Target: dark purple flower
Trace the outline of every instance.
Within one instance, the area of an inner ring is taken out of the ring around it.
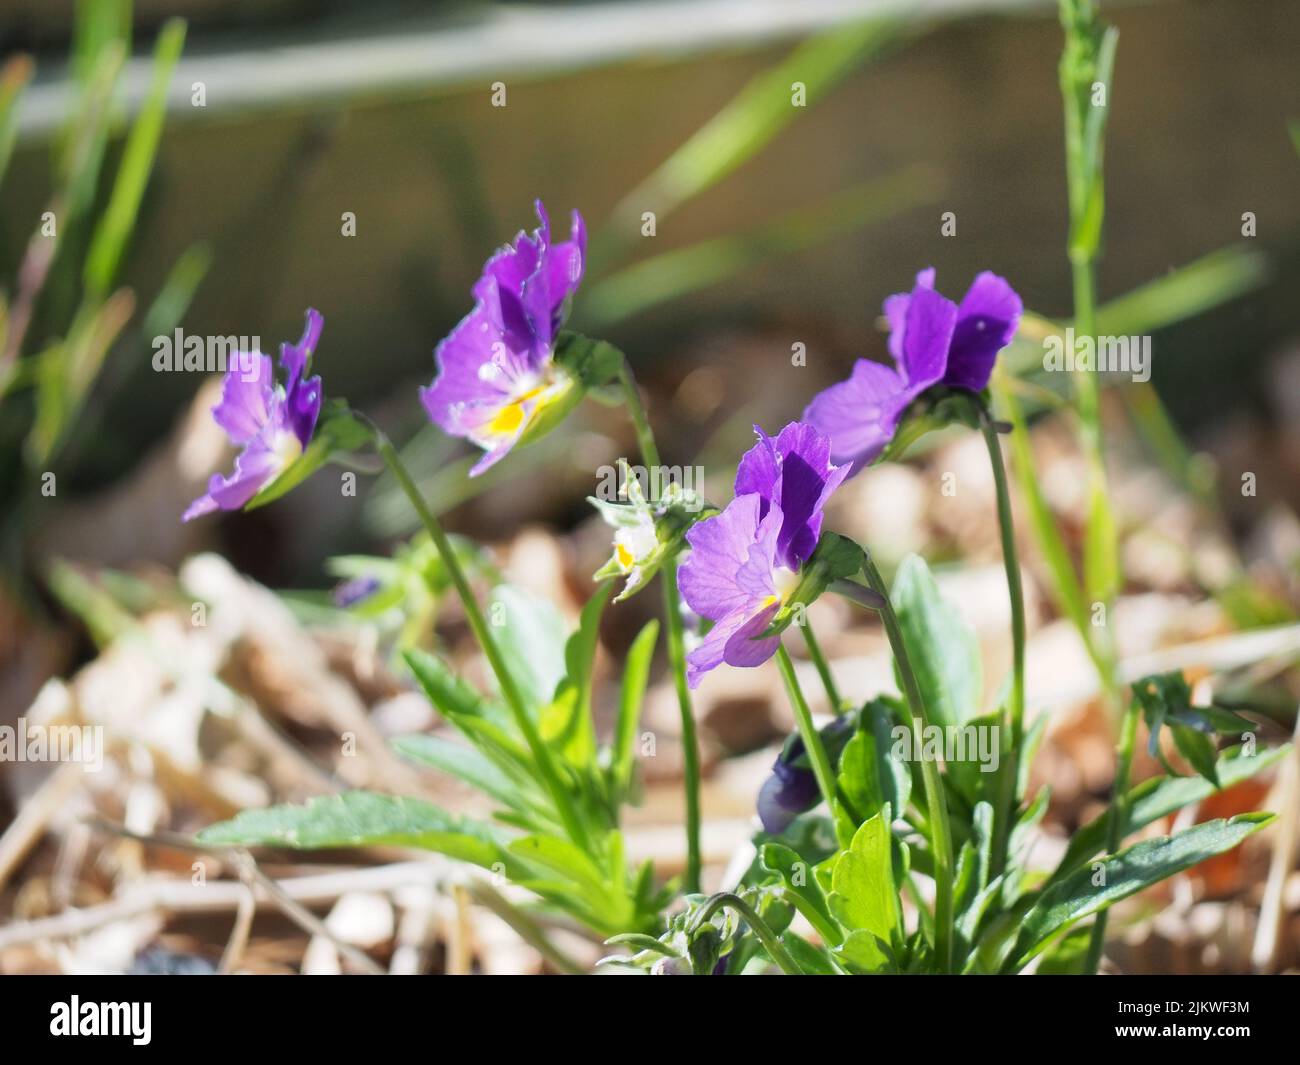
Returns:
[[[531,235],[522,232],[489,260],[473,290],[475,307],[436,348],[437,375],[430,387],[421,390],[421,399],[431,420],[449,434],[466,438],[487,452],[470,471],[477,476],[498,461],[521,439],[532,439],[553,426],[582,395],[576,381],[553,361],[554,342],[567,314],[569,302],[581,282],[585,261],[586,234],[581,214],[573,211],[569,241],[552,244],[548,217],[541,201],[535,202],[540,225]]]
[[[761,787],[757,801],[757,812],[765,832],[779,835],[801,814],[813,809],[821,800],[820,790],[801,736],[796,735],[790,738],[773,765],[772,773]],[[847,715],[836,718],[820,730],[822,741],[833,767],[837,766],[843,749],[857,726],[853,716]]]
[[[979,274],[958,306],[934,290],[935,270],[931,268],[919,272],[912,292],[890,296],[883,305],[890,332],[888,346],[897,368],[863,359],[856,361],[850,378],[823,391],[808,405],[803,417],[832,439],[831,456],[834,462],[850,462],[855,473],[874,459],[892,439],[905,409],[925,390],[936,384],[978,392],[987,386],[997,353],[1013,339],[1023,310],[1021,299],[1004,279],[987,271]]]
[[[304,377],[322,331],[323,317],[314,309],[307,310],[304,333],[297,344],[281,344],[280,365],[286,372],[285,384],[277,385],[271,358],[259,352],[236,353],[224,381],[221,401],[213,409],[213,418],[234,444],[243,447],[231,476],[213,474],[206,493],[194,501],[182,516],[182,522],[218,510],[239,510],[301,455],[310,443],[320,411],[322,395],[319,376]]]
[[[715,623],[698,647],[687,656],[689,686],[697,687],[704,673],[723,663],[745,667],[757,666],[773,655],[780,635],[761,636],[798,585],[800,567],[813,553],[822,524],[822,508],[847,471],[829,464],[829,441],[809,426],[791,422],[774,440],[758,429],[759,441],[741,460],[736,477],[736,497],[720,514],[694,525],[685,536],[692,550],[679,571],[679,587],[690,609]]]

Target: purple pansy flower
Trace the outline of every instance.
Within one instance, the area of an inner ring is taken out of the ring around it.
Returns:
[[[986,271],[977,277],[959,305],[934,290],[935,270],[931,268],[919,272],[913,292],[891,295],[883,305],[889,328],[889,350],[896,367],[859,358],[849,379],[822,391],[806,408],[803,418],[831,438],[833,461],[851,462],[854,473],[874,459],[892,438],[905,409],[925,390],[936,384],[978,392],[987,386],[997,353],[1013,339],[1023,310],[1021,299],[1005,279]]]
[[[305,331],[297,344],[281,344],[280,365],[286,372],[285,384],[277,385],[271,358],[260,352],[236,353],[225,377],[221,401],[213,407],[213,418],[234,444],[242,447],[231,476],[213,474],[206,493],[195,500],[181,517],[184,522],[217,510],[239,510],[301,455],[311,441],[321,407],[320,376],[304,377],[323,328],[323,318],[315,309],[307,309]]]
[[[786,744],[773,765],[772,772],[760,789],[756,805],[757,813],[765,831],[772,834],[781,834],[799,815],[816,807],[821,800],[820,789],[808,758],[802,736],[794,735]],[[842,750],[854,733],[856,723],[851,715],[837,717],[818,731],[833,768],[838,766]]]
[[[818,544],[825,502],[847,474],[847,468],[831,465],[829,440],[809,425],[790,422],[774,440],[755,427],[760,440],[740,461],[735,484],[736,497],[720,514],[694,525],[686,535],[692,551],[679,570],[679,588],[691,610],[715,623],[698,647],[688,655],[688,682],[696,688],[705,673],[724,662],[734,666],[757,666],[775,654],[780,635],[761,637],[798,583],[799,571]]]
[[[541,225],[530,235],[523,232],[489,259],[472,291],[477,305],[438,346],[435,353],[438,373],[430,387],[421,390],[421,399],[431,420],[451,435],[467,438],[486,452],[470,472],[479,475],[503,457],[523,437],[537,435],[565,413],[581,395],[573,378],[552,361],[554,342],[566,316],[570,298],[580,285],[585,264],[586,232],[580,213],[573,211],[569,241],[553,244],[547,212],[539,199],[535,205]]]

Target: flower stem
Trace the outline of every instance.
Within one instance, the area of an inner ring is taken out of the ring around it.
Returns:
[[[700,788],[701,775],[698,739],[686,671],[685,640],[677,584],[677,565],[675,557],[668,557],[661,566],[669,663],[672,670],[679,709],[683,750],[686,815],[687,861],[683,889],[688,893],[699,893],[701,865],[700,826],[701,818]],[[643,463],[650,468],[661,467],[660,453],[628,361],[624,357],[619,368],[619,377],[627,410],[635,431]]]
[[[953,868],[951,828],[941,779],[935,762],[922,756],[921,769],[926,798],[936,890],[935,905],[935,950],[943,973],[951,971],[953,928]],[[900,625],[881,575],[868,553],[862,569],[869,585],[885,601],[880,611],[902,683],[912,719],[915,750],[923,751],[922,732],[929,724],[919,686],[908,656]]]
[[[836,781],[828,756],[812,718],[811,713],[797,678],[793,664],[784,646],[778,645],[776,657],[794,712],[798,729],[809,757],[822,797],[830,812],[838,834],[839,822],[837,814]]]
[[[686,811],[687,861],[683,889],[686,893],[697,893],[700,889],[701,855],[700,832],[701,812],[700,803],[701,771],[697,733],[686,673],[686,657],[682,619],[677,586],[677,563],[675,557],[668,557],[661,568],[667,629],[668,654],[673,674],[681,721]]]
[[[1136,700],[1132,700],[1124,716],[1117,746],[1117,765],[1110,810],[1108,815],[1106,853],[1110,856],[1118,851],[1125,834],[1129,816],[1128,796],[1140,709]],[[1100,963],[1104,946],[1108,911],[1102,910],[1094,919],[1089,944],[1085,972],[1094,975]]]
[[[694,934],[719,908],[730,908],[740,915],[749,925],[771,958],[786,975],[801,975],[801,971],[778,937],[750,904],[734,893],[724,892],[711,896],[697,913],[690,927],[690,933]]]
[[[819,674],[831,707],[832,712],[839,716],[843,711],[843,705],[829,664],[814,633],[810,620],[806,616],[800,626],[811,658]]]
[[[589,842],[585,826],[561,777],[551,751],[543,741],[524,703],[516,683],[494,638],[446,533],[428,507],[391,442],[376,428],[374,432],[377,452],[397,480],[430,536],[462,602],[467,620],[496,677],[499,687],[516,724],[527,744],[567,833],[576,845],[589,852]]]
[[[1009,743],[1004,745],[1006,760],[1000,784],[999,804],[995,819],[991,876],[1001,872],[1007,859],[1006,850],[1016,811],[1016,797],[1025,708],[1025,654],[1026,632],[1023,592],[1006,471],[997,431],[988,410],[972,397],[971,403],[977,410],[995,481],[1001,545],[1010,600],[1013,652],[1011,699],[1004,725],[1009,732]]]

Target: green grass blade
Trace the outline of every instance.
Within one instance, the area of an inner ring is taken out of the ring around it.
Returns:
[[[148,94],[130,131],[108,205],[97,226],[84,267],[84,280],[90,295],[102,295],[109,290],[117,273],[126,244],[134,227],[143,193],[153,166],[164,122],[167,90],[185,39],[185,22],[173,18],[166,24],[155,47],[152,80]]]

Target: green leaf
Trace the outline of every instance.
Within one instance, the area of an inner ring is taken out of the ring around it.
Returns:
[[[0,183],[5,175],[17,134],[18,108],[27,85],[33,73],[33,64],[27,56],[17,55],[6,61],[0,71]]]
[[[359,791],[314,799],[303,805],[283,805],[241,812],[235,818],[203,829],[196,837],[201,845],[235,847],[266,846],[307,850],[367,846],[403,846],[431,850],[487,868],[505,859],[508,837],[492,826],[452,814],[426,801]]]
[[[898,929],[898,905],[893,873],[890,809],[886,806],[857,830],[848,849],[836,860],[832,873],[832,893],[828,903],[846,929],[866,931],[887,943],[891,942]]]
[[[886,802],[892,810],[905,811],[910,799],[912,778],[908,767],[893,757],[894,744],[892,735],[895,719],[888,704],[882,699],[875,699],[865,704],[860,714],[859,729],[845,747],[840,759],[838,783],[852,807],[863,820],[879,811]]]
[[[760,859],[763,867],[780,878],[786,889],[793,904],[827,944],[835,944],[844,938],[832,914],[827,900],[813,872],[812,866],[797,853],[780,843],[766,843],[761,846]]]
[[[855,930],[835,949],[834,956],[845,967],[856,973],[876,973],[888,971],[895,967],[885,942],[870,932],[863,930]]]
[[[1209,797],[1215,790],[1213,783],[1199,777],[1156,777],[1145,781],[1130,791],[1127,798],[1128,822],[1121,836],[1127,836],[1162,818]],[[1076,831],[1061,861],[1048,883],[1055,882],[1104,848],[1108,824],[1108,814],[1104,813]],[[1220,786],[1228,788],[1275,764],[1291,750],[1290,744],[1243,757],[1237,747],[1225,752],[1217,767]]]
[[[659,629],[659,622],[652,618],[641,630],[628,651],[624,664],[618,712],[611,752],[610,775],[615,795],[623,798],[631,790],[635,761],[637,731]]]
[[[899,24],[895,21],[877,20],[833,28],[804,41],[779,63],[760,73],[641,183],[627,193],[613,213],[616,221],[593,254],[593,260],[606,261],[633,243],[645,205],[653,205],[660,225],[680,205],[709,189],[761,151],[806,110],[792,105],[791,84],[798,81],[805,86],[807,102],[814,105],[866,58],[896,39]]]
[[[1037,975],[1088,975],[1087,958],[1092,929],[1089,925],[1074,928],[1047,948],[1036,970]]]
[[[1004,970],[1019,970],[1041,951],[1052,937],[1075,922],[1220,853],[1230,850],[1273,819],[1273,814],[1253,813],[1201,823],[1174,835],[1143,841],[1109,858],[1103,859],[1104,885],[1095,885],[1093,867],[1083,867],[1045,891],[1025,916]]]
[[[171,19],[164,26],[155,45],[152,80],[148,93],[129,134],[108,204],[98,223],[85,261],[84,278],[88,293],[97,297],[106,294],[113,284],[127,241],[135,224],[144,189],[153,166],[164,122],[167,90],[185,39],[185,23],[179,19]]]
[[[543,739],[577,769],[586,770],[594,766],[596,750],[594,726],[591,715],[591,682],[601,618],[612,588],[609,582],[600,585],[581,611],[579,626],[566,642],[564,654],[566,673],[556,692],[555,697],[539,718],[539,727]]]
[[[972,631],[954,608],[942,598],[924,560],[913,554],[904,559],[894,579],[891,594],[908,652],[931,723],[942,727],[962,725],[977,716],[982,692],[982,665],[978,643]]]
[[[510,808],[520,810],[527,808],[516,782],[511,780],[493,761],[478,750],[434,736],[420,734],[400,737],[393,741],[393,747],[404,756],[457,778]]]
[[[827,954],[793,932],[787,931],[780,938],[782,944],[805,975],[837,975],[841,972]]]
[[[1104,477],[1093,477],[1090,492],[1090,500],[1085,530],[1084,555],[1085,588],[1087,596],[1091,602],[1110,603],[1118,593],[1122,582],[1119,557],[1119,538],[1115,519]]]
[[[489,613],[497,639],[511,673],[527,705],[538,711],[550,703],[566,673],[565,652],[567,627],[563,617],[552,603],[520,587],[503,584],[493,589]]]

